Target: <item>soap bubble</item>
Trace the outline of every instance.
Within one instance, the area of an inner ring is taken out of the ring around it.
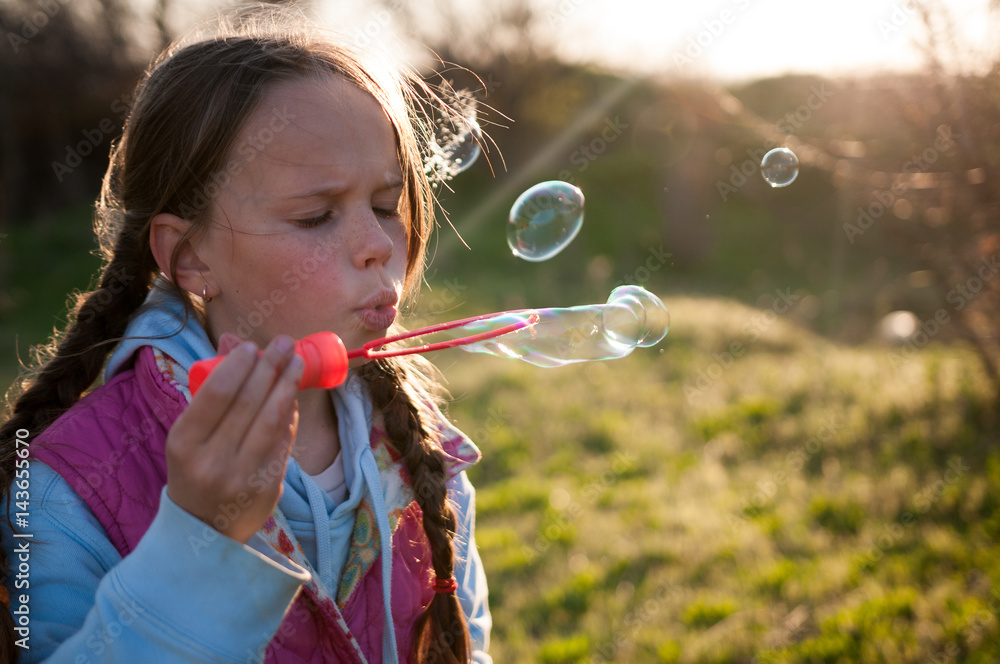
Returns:
[[[761,163],[761,173],[764,179],[770,186],[775,188],[789,186],[796,178],[799,171],[799,162],[797,156],[789,149],[781,147],[773,149],[765,154]]]
[[[513,253],[523,259],[536,262],[547,260],[562,251],[576,236],[582,227],[584,212],[584,197],[579,188],[562,181],[548,181],[533,186],[520,195],[511,209],[507,226],[507,241]]]
[[[451,111],[433,121],[433,136],[429,143],[429,151],[425,158],[424,169],[431,183],[447,182],[455,176],[471,167],[482,153],[484,135],[478,120],[477,100],[469,90],[454,90],[450,88],[441,92]]]
[[[542,367],[556,367],[572,363],[625,357],[638,347],[650,347],[660,342],[669,331],[670,319],[668,309],[656,295],[636,285],[626,285],[613,290],[606,303],[563,308],[512,311],[474,320],[464,326],[447,331],[456,337],[482,333],[515,323],[529,321],[532,315],[538,316],[536,321],[509,333],[460,346],[463,350],[520,360]]]
[[[474,118],[466,118],[458,122],[456,129],[449,128],[443,132],[439,141],[431,147],[435,160],[440,163],[440,167],[446,177],[452,177],[468,169],[477,159],[481,153],[482,130]]]
[[[620,340],[633,346],[650,347],[660,342],[669,331],[670,321],[669,311],[658,297],[641,287],[634,285],[623,285],[614,289],[608,298],[608,304],[628,311],[631,316],[615,317],[605,316],[604,326],[606,335]]]

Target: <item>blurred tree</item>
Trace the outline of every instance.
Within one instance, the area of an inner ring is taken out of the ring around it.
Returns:
[[[892,209],[886,216],[900,240],[921,257],[939,294],[939,309],[976,349],[1000,399],[1000,49],[995,41],[990,45],[994,52],[978,52],[960,38],[950,11],[941,0],[924,0],[912,4],[924,31],[923,45],[928,66],[926,75],[915,85],[898,87],[892,115],[909,132],[911,156],[887,178],[883,176],[859,189],[861,209],[877,211],[876,203]],[[926,320],[920,328],[930,340],[937,335],[935,320]],[[1000,3],[993,0],[991,10],[1000,13]],[[844,176],[857,180],[849,169]]]
[[[922,26],[927,72],[911,76],[890,75],[836,82],[832,102],[819,104],[828,126],[807,136],[799,123],[788,118],[789,80],[757,82],[735,93],[702,81],[696,89],[708,91],[728,124],[750,135],[735,140],[739,148],[783,145],[795,151],[802,166],[824,172],[836,188],[835,213],[826,217],[839,225],[833,236],[834,263],[843,265],[844,254],[880,240],[891,244],[880,249],[885,253],[906,253],[925,268],[909,280],[933,287],[934,296],[919,307],[922,321],[909,342],[917,351],[936,338],[964,338],[975,348],[1000,401],[1000,52],[976,52],[959,38],[950,12],[941,0],[922,0],[908,9]],[[697,99],[700,93],[686,89],[684,98]],[[900,292],[887,294],[899,307]],[[991,3],[992,10],[1000,12],[1000,2]],[[823,89],[819,79],[810,89]],[[829,201],[816,199],[816,208]],[[868,302],[878,307],[878,297]]]
[[[0,6],[0,48],[7,52],[0,59],[0,82],[4,92],[0,115],[0,154],[0,177],[4,218],[23,219],[35,217],[80,200],[82,194],[94,191],[104,165],[98,155],[108,154],[111,135],[99,129],[102,119],[108,116],[120,130],[123,113],[111,107],[131,88],[149,56],[148,48],[138,44],[136,25],[140,20],[125,3],[108,0],[89,5],[78,3],[41,3],[24,0],[11,0]],[[61,175],[55,165],[70,160],[77,145],[91,137],[87,155],[80,155],[79,173],[87,172],[87,177]],[[102,131],[98,140],[93,131]]]
[[[112,140],[119,134],[127,111],[130,92],[156,47],[172,39],[168,18],[172,0],[157,0],[150,16],[140,14],[130,5],[119,0],[95,0],[91,2],[41,2],[26,0],[7,0],[0,4],[0,199],[0,233],[8,233],[10,224],[34,222],[61,208],[94,198],[105,170]],[[0,293],[6,292],[5,260],[0,268]],[[0,243],[0,252],[10,251],[9,243]],[[0,295],[0,313],[9,302]],[[147,43],[151,32],[157,35],[155,43]]]

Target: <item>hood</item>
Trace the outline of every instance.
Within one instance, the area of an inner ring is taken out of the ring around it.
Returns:
[[[371,449],[372,410],[371,399],[364,381],[351,369],[345,383],[330,391],[337,412],[339,432],[349,497],[337,506],[309,475],[304,472],[294,458],[289,459],[285,477],[285,489],[277,507],[286,518],[313,566],[312,572],[321,588],[335,592],[347,558],[356,509],[367,491],[375,514],[381,542],[382,583],[386,625],[394,625],[391,614],[391,530],[376,461]],[[152,346],[169,356],[184,370],[173,375],[186,399],[191,398],[187,388],[187,373],[194,361],[215,357],[216,349],[196,316],[187,314],[184,303],[161,276],[128,325],[123,339],[113,352],[105,368],[104,380],[108,381],[124,368],[135,352],[143,346]],[[383,661],[398,662],[394,630],[388,627],[384,630]]]

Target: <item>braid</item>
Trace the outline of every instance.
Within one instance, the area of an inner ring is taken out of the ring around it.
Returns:
[[[417,503],[422,512],[423,528],[430,545],[432,566],[437,579],[450,579],[454,572],[454,551],[452,543],[457,527],[455,511],[448,500],[442,450],[425,428],[419,405],[403,386],[412,376],[401,357],[370,362],[360,371],[368,382],[373,398],[373,405],[383,413],[386,431],[390,440],[402,457],[410,476]],[[471,660],[471,648],[468,629],[457,594],[435,594],[430,604],[414,625],[413,657],[419,663],[440,657],[443,662],[463,664]]]
[[[8,392],[8,417],[0,429],[0,495],[7,527],[11,528],[9,512],[12,486],[16,470],[18,433],[34,438],[80,399],[81,395],[94,383],[114,342],[123,335],[130,317],[144,300],[152,280],[152,259],[136,255],[134,240],[123,230],[116,245],[114,256],[102,272],[97,290],[77,297],[76,305],[70,313],[70,323],[64,333],[54,335],[52,342],[34,349],[34,370],[20,376]],[[14,645],[13,623],[9,611],[0,609],[7,616],[0,621],[0,651],[13,658],[5,661],[16,661],[17,649]],[[9,570],[7,556],[0,547],[0,587],[5,583]]]
[[[71,323],[64,333],[56,335],[50,345],[36,350],[35,355],[40,368],[20,378],[11,389],[13,405],[9,418],[0,431],[4,456],[13,449],[14,433],[19,429],[27,429],[34,437],[78,401],[81,396],[95,381],[112,346],[122,336],[133,313],[141,305],[149,291],[154,268],[126,249],[130,239],[124,237],[119,240],[114,257],[102,272],[98,288],[90,293],[78,296],[76,305],[70,315]]]
[[[152,268],[126,248],[129,239],[123,238],[117,243],[115,256],[103,270],[97,290],[77,297],[77,303],[70,315],[70,323],[64,333],[56,334],[49,345],[36,348],[34,352],[36,369],[25,374],[14,383],[8,394],[9,416],[0,429],[0,495],[7,495],[14,475],[17,431],[26,430],[33,439],[80,399],[81,395],[94,383],[112,346],[123,334],[131,316],[144,300],[152,279]]]
[[[245,161],[234,158],[241,132],[272,84],[320,74],[341,77],[374,96],[393,125],[403,180],[402,213],[408,220],[405,288],[419,290],[427,240],[433,226],[435,196],[425,172],[424,155],[433,137],[431,108],[440,105],[448,118],[458,116],[414,71],[390,72],[372,64],[302,17],[269,6],[225,20],[220,28],[173,45],[158,58],[140,81],[119,142],[113,147],[98,206],[96,229],[105,266],[97,290],[78,297],[64,332],[56,334],[48,345],[34,349],[31,370],[19,377],[7,394],[6,420],[0,428],[0,496],[8,500],[15,471],[18,431],[36,436],[77,402],[95,382],[109,353],[148,294],[157,273],[176,274],[179,246],[211,227],[209,210],[219,190]],[[424,399],[411,397],[403,386],[420,379],[417,360],[370,363],[364,368],[378,408],[386,414],[386,427],[411,476],[437,576],[446,580],[453,575],[456,516],[447,499],[443,452],[425,428]],[[415,628],[415,652],[420,663],[439,655],[447,662],[469,662],[469,632],[456,596],[436,594]],[[148,241],[152,220],[162,212],[189,222],[187,234],[175,244],[169,269],[155,261]],[[188,315],[196,311],[186,291],[178,289]],[[0,656],[9,634],[0,621]],[[0,550],[0,582],[8,573]]]

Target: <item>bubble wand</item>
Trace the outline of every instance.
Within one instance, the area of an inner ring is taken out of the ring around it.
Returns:
[[[295,342],[294,352],[304,360],[304,368],[298,389],[320,388],[329,389],[344,383],[349,360],[360,357],[372,359],[427,352],[487,340],[522,328],[539,321],[536,314],[489,331],[417,346],[392,349],[382,349],[385,345],[463,326],[468,324],[501,316],[510,312],[501,312],[438,324],[412,331],[374,340],[357,349],[347,351],[339,336],[329,331],[322,331],[311,334]],[[224,356],[196,361],[189,372],[189,385],[192,396],[196,393],[212,370],[221,362]]]
[[[373,359],[429,352],[454,347],[468,351],[518,359],[543,367],[561,366],[570,363],[623,357],[639,346],[650,347],[663,339],[669,328],[669,313],[659,298],[639,286],[622,286],[613,290],[606,304],[574,307],[508,311],[477,316],[430,326],[416,330],[374,340],[348,352],[339,336],[328,331],[314,333],[296,342],[295,351],[306,363],[299,389],[336,387],[345,381],[349,360],[361,357]],[[189,386],[193,396],[213,369],[223,358],[219,357],[194,362],[189,373]],[[385,349],[387,345],[436,333],[455,334],[453,338],[407,347]]]

